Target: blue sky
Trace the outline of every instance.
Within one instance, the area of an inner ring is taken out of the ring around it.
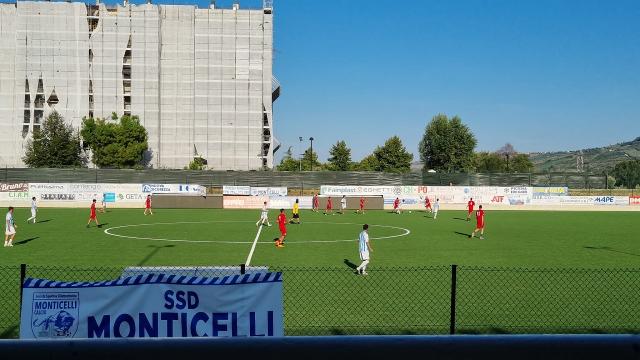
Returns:
[[[640,0],[597,1],[589,0],[410,0],[398,1],[352,0],[274,0],[275,50],[274,73],[282,84],[282,94],[275,104],[275,134],[283,146],[277,158],[291,145],[300,148],[298,137],[315,137],[314,146],[323,162],[332,144],[343,139],[352,149],[354,160],[359,160],[392,135],[400,136],[417,161],[417,146],[427,122],[436,114],[459,115],[478,138],[478,150],[495,150],[508,141],[523,152],[575,149],[606,145],[632,139],[640,135]],[[241,6],[261,6],[261,0],[240,0]],[[219,5],[230,5],[233,1],[219,1]],[[163,3],[195,3],[177,0]]]

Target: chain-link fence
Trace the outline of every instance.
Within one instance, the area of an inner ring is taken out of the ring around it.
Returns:
[[[352,269],[356,266],[345,259],[345,266],[340,268],[270,267],[271,271],[283,272],[285,335],[434,334],[468,333],[640,333],[640,269],[539,269],[450,266],[396,268],[371,268],[368,276],[356,275]],[[129,275],[136,271],[123,267],[78,268],[59,266],[24,266],[10,266],[1,266],[0,271],[0,336],[4,338],[18,337],[20,285],[22,276],[63,281],[102,281]],[[145,269],[149,271],[213,277],[229,274],[218,268],[198,268],[196,273],[191,267]]]
[[[484,186],[565,186],[578,189],[607,189],[607,176],[573,173],[518,174],[514,173],[503,174],[499,173],[441,173],[413,172],[405,174],[396,174],[376,172],[300,172],[254,171],[245,172],[223,171],[152,170],[108,169],[41,169],[5,168],[0,171],[0,181],[5,182],[93,183],[164,183],[197,184],[209,187],[219,188],[224,185],[279,186],[298,189],[319,189],[321,185],[433,185]]]

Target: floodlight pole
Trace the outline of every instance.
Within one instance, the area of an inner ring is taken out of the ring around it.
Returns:
[[[299,154],[300,158],[299,159],[299,170],[301,173],[302,169],[302,161],[303,155]],[[300,137],[299,138],[300,145],[303,145],[301,144],[303,140],[303,139],[304,138]],[[301,147],[302,149],[302,146]]]
[[[313,171],[313,144],[314,138],[312,137],[309,138],[310,142],[310,163],[311,163],[310,167],[310,171]]]

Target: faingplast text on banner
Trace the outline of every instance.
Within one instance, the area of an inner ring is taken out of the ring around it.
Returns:
[[[28,279],[24,282],[20,330],[20,339],[85,338],[105,338],[218,337],[284,337],[282,303],[282,273],[259,273],[211,278],[161,274],[150,274],[94,283],[82,282],[61,282],[42,279]]]

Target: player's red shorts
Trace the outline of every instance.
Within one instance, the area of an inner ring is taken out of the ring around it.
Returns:
[[[95,220],[96,219],[96,215],[97,214],[93,213],[91,214],[90,215],[90,219]]]
[[[470,214],[474,211],[473,208],[469,208],[468,211],[469,215]]]
[[[483,229],[484,227],[484,223],[482,222],[478,222],[476,227],[478,228],[476,229]]]
[[[286,227],[281,225],[280,224],[279,228],[282,236],[286,236]]]

